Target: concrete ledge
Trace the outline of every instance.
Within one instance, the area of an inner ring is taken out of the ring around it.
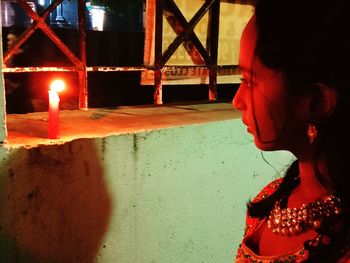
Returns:
[[[177,263],[181,262],[188,263],[207,262],[224,263],[233,261],[237,247],[242,238],[245,219],[246,201],[253,196],[268,182],[277,177],[291,160],[290,154],[285,152],[261,153],[254,145],[252,138],[230,104],[214,104],[150,107],[125,107],[113,110],[99,109],[80,111],[62,112],[61,129],[61,139],[53,141],[46,139],[47,126],[46,113],[8,116],[9,140],[8,147],[0,147],[0,258],[8,262],[45,263],[61,262],[132,263],[156,262]]]
[[[146,106],[128,107],[122,107],[114,109],[90,109],[86,111],[79,110],[73,111],[60,111],[60,138],[56,140],[47,139],[48,123],[48,112],[41,112],[19,115],[15,114],[7,115],[7,128],[8,134],[7,141],[7,145],[14,147],[19,146],[34,147],[38,145],[53,144],[58,144],[80,138],[98,138],[114,135],[141,132],[186,125],[233,119],[239,117],[240,113],[232,108],[231,103],[207,103],[203,104],[183,105]]]

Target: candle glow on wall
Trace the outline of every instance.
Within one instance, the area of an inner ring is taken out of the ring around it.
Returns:
[[[49,139],[57,139],[59,136],[59,102],[60,100],[59,96],[59,92],[63,91],[65,87],[65,82],[59,79],[58,79],[56,80],[55,80],[51,83],[49,91],[48,90],[49,96],[49,120],[48,135]]]

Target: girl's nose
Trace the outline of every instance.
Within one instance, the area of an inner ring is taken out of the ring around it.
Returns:
[[[237,91],[232,101],[232,103],[233,107],[240,111],[243,111],[245,106],[243,93],[243,88],[240,86],[242,86],[241,84]]]

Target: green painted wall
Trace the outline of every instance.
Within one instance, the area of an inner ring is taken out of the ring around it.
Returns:
[[[287,152],[264,153],[264,157],[272,166],[266,163],[241,124],[239,119],[234,120],[156,130],[147,133],[129,134],[96,139],[80,139],[60,145],[49,145],[32,148],[0,148],[0,259],[1,263],[12,262],[38,263],[45,262],[164,263],[223,263],[232,262],[243,233],[244,224],[245,204],[263,185],[277,176],[275,170],[283,170],[293,157]]]

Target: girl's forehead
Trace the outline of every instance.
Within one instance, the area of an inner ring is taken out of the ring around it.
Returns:
[[[242,72],[246,71],[250,71],[250,68],[254,59],[255,49],[257,38],[257,33],[255,23],[255,16],[253,16],[249,21],[245,27],[242,34],[240,45],[239,66]]]

